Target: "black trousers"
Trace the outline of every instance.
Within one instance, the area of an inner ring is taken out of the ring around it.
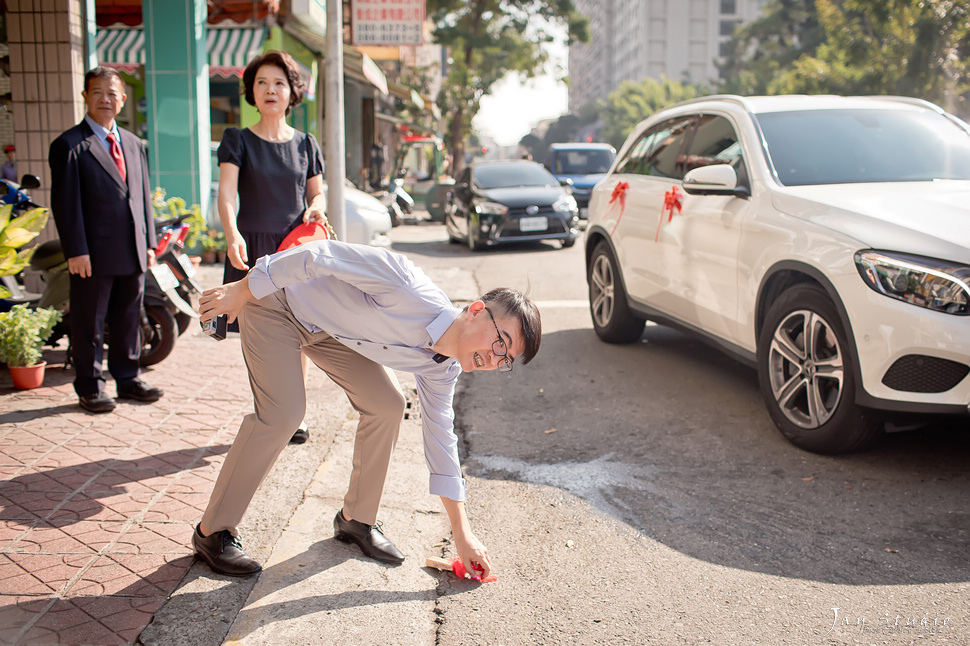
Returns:
[[[144,290],[144,272],[129,275],[113,276],[96,275],[83,279],[73,273],[70,277],[70,326],[72,357],[76,373],[74,388],[79,396],[94,394],[104,389],[105,380],[102,367],[104,355],[105,322],[111,331],[108,355],[108,370],[117,383],[136,378],[139,374],[139,361],[141,350],[140,321]]]

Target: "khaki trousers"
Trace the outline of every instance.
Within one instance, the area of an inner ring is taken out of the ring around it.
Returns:
[[[362,356],[324,333],[311,334],[291,315],[281,290],[261,300],[248,303],[239,314],[242,347],[254,398],[254,413],[246,416],[227,455],[202,519],[203,530],[206,534],[227,529],[234,535],[255,493],[305,415],[306,393],[300,354],[305,355],[344,390],[359,415],[350,484],[344,500],[344,513],[349,518],[370,525],[375,524],[390,460],[402,423],[406,402],[394,372]]]

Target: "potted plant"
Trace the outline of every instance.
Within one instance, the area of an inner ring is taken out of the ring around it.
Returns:
[[[211,230],[210,233],[214,241],[214,249],[216,253],[216,259],[218,263],[224,263],[228,247],[226,237],[224,232],[214,232],[215,236]]]
[[[26,389],[38,387],[42,384],[46,363],[42,359],[42,348],[57,322],[61,320],[62,313],[53,308],[32,309],[26,304],[20,304],[13,307],[10,311],[0,314],[0,360],[9,366],[14,384],[17,388]]]
[[[209,230],[207,235],[201,238],[200,243],[202,250],[202,262],[206,264],[214,264],[217,260],[217,249],[216,230]]]

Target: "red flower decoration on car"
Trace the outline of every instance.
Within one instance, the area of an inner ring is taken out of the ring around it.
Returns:
[[[626,192],[629,188],[629,184],[625,182],[618,182],[614,188],[610,200],[611,204],[619,200],[621,205],[621,213],[623,208],[625,208],[625,202]]]
[[[670,191],[665,192],[664,197],[664,204],[658,222],[657,233],[656,231],[655,242],[659,240],[659,235],[660,227],[663,221],[663,216],[664,212],[668,213],[667,221],[671,223],[674,213],[675,208],[678,214],[682,213],[682,206],[684,195],[676,186],[672,186]]]
[[[612,236],[617,227],[625,209],[626,192],[629,188],[629,184],[621,181],[617,183],[612,192],[609,202],[612,205],[610,211],[618,201],[620,206],[620,212],[613,229],[610,234]]]

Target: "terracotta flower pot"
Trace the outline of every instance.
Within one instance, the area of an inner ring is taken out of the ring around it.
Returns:
[[[42,361],[32,366],[9,366],[14,386],[19,389],[31,389],[36,388],[42,385],[45,373],[46,361]]]
[[[216,261],[216,253],[213,251],[204,251],[201,255],[202,263],[207,264],[214,264]]]
[[[198,269],[202,261],[202,260],[201,256],[190,255],[189,258],[195,268]]]

